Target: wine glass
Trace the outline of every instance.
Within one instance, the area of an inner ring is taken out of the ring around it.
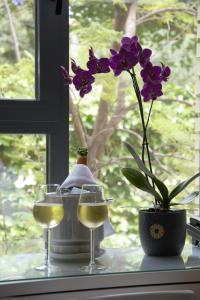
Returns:
[[[61,191],[60,189],[60,185],[56,184],[45,184],[47,185],[42,185],[38,187],[35,197],[37,197],[33,207],[33,215],[36,222],[45,229],[45,260],[44,265],[36,268],[36,270],[43,271],[48,271],[50,268],[50,258],[49,254],[50,250],[50,229],[60,224],[64,216],[64,210]]]
[[[85,226],[90,229],[90,260],[89,265],[83,267],[82,270],[91,272],[93,271],[105,269],[105,266],[100,265],[95,262],[94,252],[95,238],[95,229],[101,226],[108,217],[108,207],[109,201],[105,200],[103,196],[103,189],[101,185],[95,184],[83,184],[80,195],[77,214],[79,221]]]

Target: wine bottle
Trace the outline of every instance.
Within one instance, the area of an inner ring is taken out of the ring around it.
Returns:
[[[79,147],[77,151],[77,155],[76,164],[74,165],[72,170],[64,181],[61,186],[62,191],[66,193],[71,191],[74,188],[81,188],[83,184],[95,184],[96,182],[95,178],[94,177],[87,164],[87,161],[88,149],[84,147]]]
[[[82,164],[87,165],[87,159],[88,149],[84,147],[79,147],[77,153],[77,164]]]

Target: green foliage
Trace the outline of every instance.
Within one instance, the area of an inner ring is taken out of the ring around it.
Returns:
[[[196,174],[188,179],[180,183],[169,193],[166,185],[153,175],[147,168],[143,162],[137,154],[132,146],[125,142],[127,148],[132,155],[138,166],[140,170],[144,172],[145,176],[140,172],[132,168],[122,168],[123,175],[127,178],[129,182],[139,189],[149,193],[153,195],[155,199],[155,207],[158,202],[159,206],[158,208],[162,209],[169,210],[171,204],[171,200],[184,190],[190,183],[200,176],[200,171]],[[184,203],[192,200],[200,194],[197,190],[189,195],[184,199]],[[148,178],[152,178],[153,182],[159,191],[160,195],[156,192],[156,188],[149,183]]]
[[[124,176],[128,179],[129,182],[139,189],[151,194],[152,195],[153,195],[158,202],[162,201],[160,196],[152,187],[147,179],[142,173],[135,169],[131,168],[122,168],[122,172]]]
[[[32,215],[32,209],[34,197],[33,189],[35,185],[40,184],[45,182],[45,140],[43,136],[39,135],[12,135],[4,134],[0,136],[0,217],[0,238],[2,246],[1,251],[5,253],[16,250],[14,246],[16,241],[24,239],[26,240],[38,237],[40,236],[42,232],[38,225],[34,222]],[[28,251],[25,247],[23,251]]]
[[[198,172],[194,160],[196,153],[194,146],[195,140],[194,128],[195,120],[195,83],[196,77],[195,73],[196,37],[196,17],[179,11],[169,11],[155,15],[146,22],[137,26],[137,34],[140,38],[141,44],[152,49],[154,63],[159,65],[161,59],[172,68],[172,75],[170,80],[164,88],[164,96],[155,102],[149,128],[148,137],[152,152],[153,169],[155,176],[167,185],[170,191],[180,182],[191,175],[191,170]],[[126,141],[132,145],[140,155],[142,133],[136,99],[127,74],[122,74],[120,79],[127,83],[124,101],[125,105],[131,107],[106,146],[106,152],[99,163],[100,167],[99,180],[104,183],[105,192],[115,199],[111,209],[110,219],[117,233],[105,241],[106,245],[126,244],[137,243],[137,217],[139,208],[147,208],[151,202],[152,196],[139,190],[128,184],[126,180],[121,176],[121,167],[126,167],[136,168],[137,164],[133,161],[129,166],[130,159],[122,143]],[[95,53],[98,57],[103,56],[108,56],[112,42],[118,42],[124,32],[116,32],[113,36],[113,19],[116,11],[110,2],[104,1],[109,7],[106,12],[98,6],[99,2],[93,2],[96,6],[91,6],[92,13],[84,11],[79,7],[79,3],[90,6],[91,2],[80,1],[73,1],[71,8],[71,42],[75,41],[70,50],[76,60],[83,68],[88,58],[88,46],[93,46]],[[93,92],[82,100],[77,99],[82,119],[88,134],[93,131],[99,100],[103,98],[107,100],[110,106],[109,117],[111,117],[117,97],[117,78],[106,76],[106,83],[98,75],[98,81],[93,88]],[[170,8],[184,8],[190,6],[195,8],[195,1],[182,2],[178,0],[156,1],[142,1],[137,2],[137,19],[157,9]],[[71,122],[70,141],[70,164],[74,164],[76,150],[79,145]],[[100,33],[96,18],[92,17],[96,12],[100,17],[98,21],[102,24]],[[186,188],[185,193],[190,194],[194,189],[194,183]],[[176,196],[176,201],[180,202],[186,196],[182,193]],[[146,118],[150,106],[146,102],[144,109]],[[105,90],[105,84],[109,88]],[[95,26],[97,33],[93,30]]]
[[[10,9],[13,25],[16,33],[22,57],[24,56],[24,51],[27,51],[33,55],[35,51],[34,50],[34,46],[35,42],[34,40],[35,36],[34,31],[34,14],[33,1],[24,1],[23,5],[16,6],[12,4],[12,0],[8,0],[8,4]],[[7,63],[11,64],[16,62],[16,59],[14,49],[13,38],[11,32],[7,14],[5,8],[3,0],[0,3],[0,25],[1,23],[0,30],[0,64],[3,64]]]
[[[0,65],[0,72],[1,76],[0,87],[0,91],[2,91],[4,99],[5,98],[10,98],[21,99],[23,94],[23,98],[28,99],[32,98],[33,100],[35,96],[34,93],[35,86],[34,77],[34,60],[33,56],[26,52],[26,56],[19,61],[18,63],[12,64],[6,64]]]

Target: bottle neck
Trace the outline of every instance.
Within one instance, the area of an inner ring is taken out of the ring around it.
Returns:
[[[82,164],[87,165],[87,156],[83,156],[79,155],[77,159],[77,164]]]

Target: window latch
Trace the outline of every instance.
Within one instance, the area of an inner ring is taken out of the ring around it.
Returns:
[[[62,12],[62,0],[50,0],[53,2],[57,1],[56,2],[56,6],[55,13],[56,15],[60,15]]]

